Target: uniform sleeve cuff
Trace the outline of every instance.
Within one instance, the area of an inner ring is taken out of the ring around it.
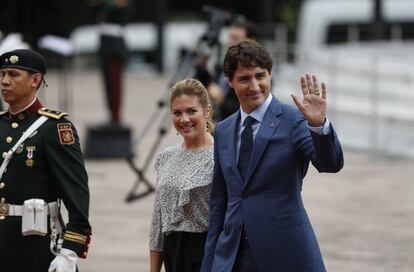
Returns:
[[[87,256],[88,251],[91,238],[91,234],[86,235],[78,233],[71,231],[65,231],[63,238],[64,239],[62,247],[65,248],[72,250],[81,258],[86,258]]]

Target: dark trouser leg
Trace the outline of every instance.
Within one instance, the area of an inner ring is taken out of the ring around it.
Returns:
[[[103,76],[104,86],[104,91],[105,100],[110,117],[112,119],[113,106],[113,102],[112,85],[113,87],[112,78],[110,58],[108,57],[103,57],[101,60],[101,67]]]
[[[121,118],[120,117],[121,108],[122,82],[122,73],[123,59],[116,57],[104,57],[102,60],[101,66],[104,79],[105,95],[106,102],[110,115],[110,121],[114,123],[119,123]]]
[[[111,117],[113,122],[118,123],[120,122],[121,101],[122,89],[122,60],[118,58],[112,58],[111,61],[111,66],[112,88],[112,102],[111,111],[112,115]]]

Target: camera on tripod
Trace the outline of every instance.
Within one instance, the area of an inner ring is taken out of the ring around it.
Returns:
[[[226,10],[212,6],[208,5],[204,5],[201,10],[208,15],[208,28],[206,32],[200,39],[200,41],[205,42],[208,46],[212,47],[219,43],[219,36],[221,31],[223,27],[228,26],[236,22],[240,22],[242,23],[246,21],[246,19],[243,15],[232,13]]]

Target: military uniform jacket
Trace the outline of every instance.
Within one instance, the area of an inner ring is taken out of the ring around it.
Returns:
[[[89,192],[85,167],[77,133],[72,123],[65,118],[66,114],[42,108],[40,103],[37,99],[34,104],[24,111],[15,115],[5,112],[0,112],[0,155],[11,149],[20,138],[23,132],[42,115],[49,116],[48,120],[31,135],[15,152],[0,181],[0,197],[3,202],[18,205],[22,205],[25,200],[35,198],[42,199],[49,203],[61,199],[68,212],[66,225],[62,225],[64,229],[64,237],[63,247],[74,251],[82,258],[86,257],[91,232],[91,228],[88,220],[89,198]],[[2,216],[0,222],[0,270],[9,272],[18,271],[46,271],[54,257],[50,250],[50,236],[23,236],[21,232],[22,216]],[[5,159],[1,157],[0,163]]]
[[[100,41],[99,54],[103,57],[117,57],[121,59],[128,57],[128,49],[125,41],[123,31],[121,35],[114,35],[106,33],[101,33],[100,37]],[[128,15],[130,11],[130,5],[122,6],[117,5],[111,1],[101,2],[98,6],[100,12],[100,16],[104,18],[102,23],[106,23],[119,26],[121,30],[127,21]]]

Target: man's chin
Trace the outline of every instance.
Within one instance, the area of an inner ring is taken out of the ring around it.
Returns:
[[[249,103],[249,107],[252,109],[255,109],[264,103],[264,100],[260,99],[255,99],[257,100],[252,100],[250,104]]]

